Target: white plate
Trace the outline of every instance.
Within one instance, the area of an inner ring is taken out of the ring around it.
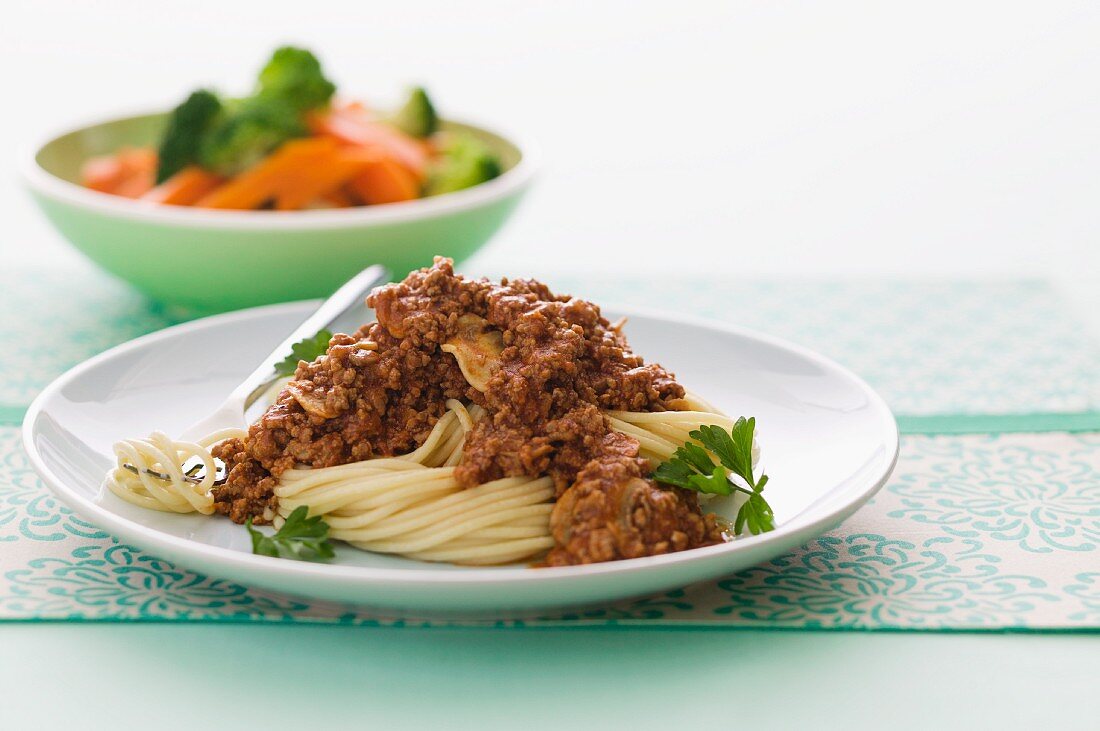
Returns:
[[[469,613],[504,615],[612,600],[661,591],[735,572],[787,552],[841,522],[883,485],[895,463],[898,446],[897,426],[885,403],[863,381],[830,360],[802,348],[752,332],[701,321],[674,320],[635,311],[604,310],[611,319],[628,314],[627,334],[635,351],[677,373],[678,380],[731,415],[757,416],[762,462],[770,478],[767,492],[779,525],[774,532],[721,545],[661,556],[577,567],[534,569],[518,566],[477,569],[419,562],[339,547],[335,561],[323,564],[253,556],[245,529],[224,519],[146,511],[121,501],[102,489],[102,479],[113,461],[111,443],[122,437],[144,436],[154,429],[176,434],[218,406],[226,395],[316,304],[294,302],[212,317],[144,336],[78,365],[46,388],[29,409],[24,424],[24,441],[34,468],[50,488],[79,514],[124,540],[188,568],[249,584],[306,596],[424,614]]]

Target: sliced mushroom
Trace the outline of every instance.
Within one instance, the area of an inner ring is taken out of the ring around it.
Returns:
[[[500,364],[500,355],[504,348],[502,332],[494,329],[484,318],[469,314],[465,314],[458,319],[458,330],[454,336],[441,346],[441,350],[454,356],[467,382],[476,389],[483,392],[487,389],[488,383]]]
[[[286,389],[306,412],[312,416],[327,419],[335,418],[339,413],[331,399],[326,397],[326,392],[303,389],[302,382],[292,381],[286,385]]]

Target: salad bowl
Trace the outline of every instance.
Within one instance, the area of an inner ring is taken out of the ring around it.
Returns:
[[[51,137],[24,156],[22,174],[28,189],[49,220],[72,245],[105,270],[125,280],[154,299],[204,312],[217,312],[263,304],[325,296],[335,290],[350,272],[378,263],[397,273],[430,264],[435,253],[462,260],[484,245],[506,221],[529,188],[537,165],[532,146],[479,125],[443,120],[440,129],[471,134],[498,154],[502,172],[497,178],[468,189],[419,200],[355,208],[297,211],[232,211],[165,206],[89,190],[79,184],[80,168],[87,159],[126,146],[154,146],[168,120],[165,113],[146,113],[88,125]]]

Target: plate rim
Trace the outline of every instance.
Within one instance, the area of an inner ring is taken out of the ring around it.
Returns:
[[[819,512],[800,515],[771,532],[716,545],[660,555],[583,565],[520,571],[503,571],[498,568],[465,568],[461,570],[430,568],[367,567],[288,560],[245,553],[172,535],[119,515],[72,489],[52,471],[34,442],[35,424],[50,399],[71,382],[106,360],[185,331],[201,330],[284,311],[288,314],[300,311],[304,318],[320,300],[304,300],[248,308],[180,323],[126,341],[77,364],[49,383],[28,406],[21,428],[22,441],[33,470],[58,499],[112,535],[127,540],[152,553],[163,552],[197,564],[224,566],[278,578],[343,583],[353,581],[359,585],[400,585],[410,587],[495,585],[510,586],[544,583],[554,579],[587,579],[632,574],[710,559],[754,548],[764,551],[769,544],[780,543],[794,534],[822,533],[852,514],[885,485],[899,461],[900,437],[896,419],[883,398],[864,379],[836,361],[802,345],[749,328],[699,316],[671,315],[649,308],[606,303],[599,309],[721,331],[790,351],[837,372],[857,384],[889,432],[884,443],[890,451],[886,467],[854,496]]]

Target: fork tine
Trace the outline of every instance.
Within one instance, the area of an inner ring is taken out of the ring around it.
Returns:
[[[202,465],[196,465],[184,472],[184,480],[193,484],[200,484],[204,478],[202,475]],[[221,460],[215,459],[217,470],[214,485],[219,486],[225,483],[228,476],[225,470],[224,464]],[[164,481],[170,481],[170,476],[150,469],[144,469],[144,473]],[[136,474],[140,473],[139,469],[131,464],[125,463],[124,468]]]

